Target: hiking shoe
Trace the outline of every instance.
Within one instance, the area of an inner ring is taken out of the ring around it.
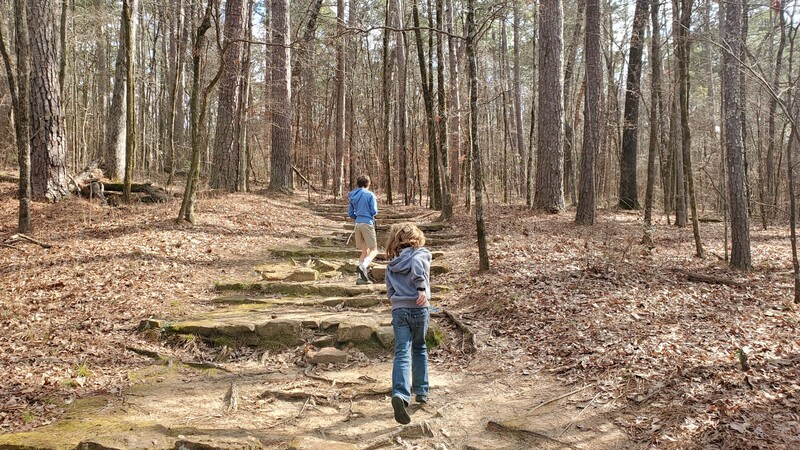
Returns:
[[[416,397],[415,399],[417,403],[423,404],[423,405],[428,403],[428,396],[426,395],[416,395]]]
[[[372,281],[363,279],[359,276],[356,281],[356,285],[370,285],[374,283]]]
[[[356,267],[359,278],[365,281],[370,282],[371,282],[365,269],[364,269],[360,266],[357,265]]]
[[[398,396],[394,396],[391,401],[394,412],[394,417],[397,422],[404,425],[410,423],[411,420],[406,410],[406,403],[402,398]]]

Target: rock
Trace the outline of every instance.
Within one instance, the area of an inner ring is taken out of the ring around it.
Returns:
[[[341,323],[336,332],[336,338],[338,342],[363,342],[371,339],[374,332],[373,328],[366,325],[360,324],[359,325],[347,324]]]
[[[320,278],[325,279],[335,279],[340,277],[341,275],[342,274],[338,271],[328,271],[320,273]]]
[[[155,319],[151,318],[149,319],[145,319],[141,320],[138,326],[138,331],[142,331],[154,329],[159,330],[163,328],[167,325],[167,320]]]
[[[416,423],[405,426],[395,435],[408,439],[414,439],[427,437],[428,438],[434,437],[433,431],[431,427],[426,420],[421,423]]]
[[[384,265],[373,265],[371,268],[370,275],[372,279],[376,282],[384,282],[385,278],[386,266]]]
[[[315,352],[310,352],[307,359],[310,364],[327,364],[346,363],[349,355],[345,352],[332,347],[327,347]]]
[[[384,347],[388,349],[392,349],[394,344],[394,337],[393,328],[390,326],[383,326],[376,330],[376,335],[378,339]]]
[[[336,263],[323,259],[317,259],[314,264],[314,268],[321,272],[338,271],[342,264],[340,263]]]
[[[295,270],[288,277],[284,278],[284,281],[302,282],[311,281],[315,281],[319,278],[319,274],[316,270],[309,268],[300,268]]]
[[[330,450],[356,450],[359,448],[353,444],[336,441],[325,440],[308,436],[298,436],[289,443],[288,450],[317,450],[321,449]]]
[[[329,335],[324,335],[326,336],[321,336],[316,338],[316,339],[311,342],[314,346],[318,347],[326,347],[331,346],[335,344],[335,340],[333,336]]]

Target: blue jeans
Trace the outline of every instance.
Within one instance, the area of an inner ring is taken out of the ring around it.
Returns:
[[[399,396],[408,404],[410,400],[412,389],[414,394],[427,397],[429,388],[428,379],[426,338],[429,322],[429,313],[428,308],[399,308],[392,311],[392,322],[395,339],[395,356],[392,374],[392,396]]]

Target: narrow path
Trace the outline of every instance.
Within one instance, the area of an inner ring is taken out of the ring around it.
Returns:
[[[95,397],[75,402],[70,413],[58,422],[30,433],[0,435],[0,448],[185,449],[270,448],[312,449],[367,449],[393,447],[506,449],[511,448],[625,448],[628,442],[612,423],[599,392],[590,388],[576,392],[539,376],[523,377],[505,371],[499,359],[511,357],[485,350],[470,358],[448,357],[432,352],[430,405],[411,405],[412,424],[400,427],[393,419],[389,402],[393,337],[383,281],[385,255],[378,256],[371,273],[377,284],[355,286],[355,263],[359,254],[348,240],[352,223],[347,223],[343,205],[310,205],[318,213],[342,225],[332,225],[326,234],[311,238],[307,247],[272,249],[272,258],[254,268],[255,279],[216,281],[215,287],[219,294],[214,311],[177,321],[150,319],[142,322],[142,332],[188,345],[198,338],[232,352],[244,345],[261,356],[248,363],[167,364],[150,367],[130,375],[135,386],[120,396]],[[432,214],[419,215],[402,208],[384,208],[378,230],[380,243],[390,222],[414,221],[425,231],[435,259],[432,268],[434,306],[448,293],[448,287],[436,285],[436,276],[450,270],[447,248],[464,238],[441,223],[431,223]],[[442,314],[434,315],[428,341],[432,349],[445,342],[457,348],[462,333]],[[544,402],[564,394],[572,394],[544,406]]]

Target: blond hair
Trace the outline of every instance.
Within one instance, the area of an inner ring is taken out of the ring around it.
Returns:
[[[412,223],[402,223],[398,224],[393,224],[390,228],[388,237],[385,245],[387,257],[392,258],[398,255],[402,249],[409,247],[419,248],[425,245],[426,240],[423,232],[417,226]]]

